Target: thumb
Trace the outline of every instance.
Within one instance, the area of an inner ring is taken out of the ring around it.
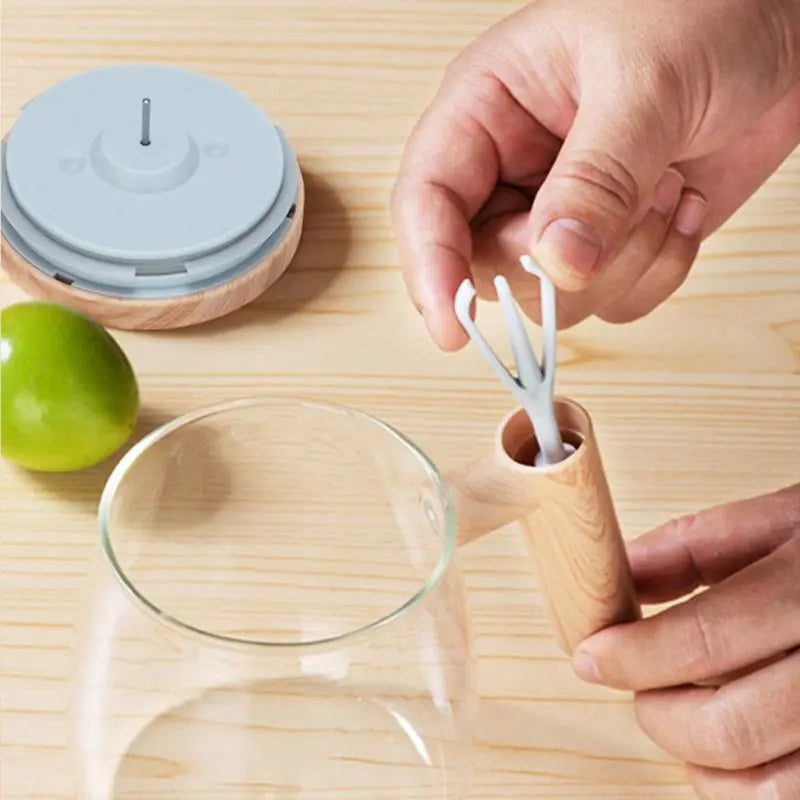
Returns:
[[[555,162],[537,195],[531,213],[533,237],[531,251],[554,282],[562,289],[576,291],[584,289],[624,243],[630,231],[650,204],[657,184],[669,166],[677,143],[668,141],[663,122],[658,119],[657,104],[646,106],[640,101],[627,110],[617,98],[614,102],[594,103],[582,102],[572,127]]]

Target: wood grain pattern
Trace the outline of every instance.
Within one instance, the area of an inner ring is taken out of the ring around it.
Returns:
[[[461,541],[467,543],[516,519],[521,524],[560,649],[570,656],[583,639],[610,625],[634,621],[641,618],[623,540],[590,416],[579,404],[564,398],[555,398],[556,418],[565,441],[577,448],[566,460],[547,468],[532,468],[538,447],[526,412],[517,409],[504,419],[498,430],[492,452],[450,477]]]
[[[140,378],[144,408],[138,435],[160,422],[198,406],[259,393],[305,394],[353,404],[392,423],[413,438],[447,472],[487,452],[497,423],[509,411],[509,398],[473,350],[446,356],[433,347],[402,289],[387,203],[404,141],[453,56],[482,30],[521,4],[504,0],[409,0],[401,4],[367,0],[4,0],[2,26],[2,130],[8,132],[22,104],[48,86],[80,70],[132,60],[167,62],[217,74],[253,97],[283,127],[298,152],[306,180],[307,207],[304,237],[291,268],[261,298],[228,318],[183,331],[117,334]],[[800,475],[800,154],[796,153],[739,213],[707,242],[689,280],[668,304],[632,326],[614,327],[592,320],[560,335],[557,389],[591,411],[623,532],[631,538],[675,515],[786,485]],[[637,727],[629,697],[580,683],[554,641],[537,582],[531,574],[523,537],[511,526],[464,548],[462,562],[469,588],[483,701],[478,736],[474,800],[691,800],[681,765],[652,745]],[[112,462],[78,475],[37,477],[0,462],[0,796],[5,800],[72,800],[67,742],[72,648],[88,561],[96,546],[96,503]],[[505,328],[499,310],[485,303],[480,327],[504,356]],[[0,281],[2,306],[25,297],[10,281]]]
[[[239,278],[217,287],[179,297],[159,300],[130,299],[106,296],[81,290],[54,279],[31,264],[2,236],[1,243],[2,267],[10,279],[33,297],[65,304],[81,311],[106,327],[124,330],[159,330],[174,329],[195,325],[222,317],[245,306],[259,296],[281,277],[290,264],[298,248],[302,234],[305,205],[305,191],[301,176],[299,182],[295,213],[283,241],[259,263]]]

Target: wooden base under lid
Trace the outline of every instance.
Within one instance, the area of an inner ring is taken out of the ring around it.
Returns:
[[[84,313],[105,327],[126,330],[160,330],[187,327],[224,316],[247,305],[266,291],[287,269],[299,247],[303,226],[305,202],[304,184],[300,179],[295,212],[287,234],[279,246],[260,263],[241,277],[218,287],[178,297],[159,299],[130,299],[107,296],[76,289],[51,277],[32,265],[16,251],[6,239],[2,236],[1,265],[11,280],[33,297],[64,304]]]

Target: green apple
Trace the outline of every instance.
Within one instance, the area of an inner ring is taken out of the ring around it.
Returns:
[[[139,392],[134,372],[123,351],[105,329],[85,316],[68,308],[50,302],[23,302],[4,308],[0,313],[0,451],[5,458],[31,470],[47,472],[67,472],[81,470],[99,463],[120,448],[133,432],[139,412]]]

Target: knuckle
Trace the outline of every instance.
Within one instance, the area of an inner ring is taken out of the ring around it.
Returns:
[[[696,518],[697,514],[691,514],[687,515],[674,517],[663,523],[660,529],[666,538],[682,541],[686,539],[689,532],[697,525]]]
[[[687,603],[686,608],[689,614],[690,632],[690,642],[686,650],[687,660],[693,671],[705,677],[710,677],[717,672],[722,661],[723,649],[721,640],[716,631],[716,626],[708,619],[706,608],[701,596],[694,602]]]
[[[667,529],[672,537],[681,547],[687,568],[691,571],[696,586],[711,584],[710,577],[704,572],[696,555],[694,542],[705,539],[709,530],[713,530],[718,523],[717,517],[719,512],[712,509],[701,512],[690,514],[673,520],[669,523]]]
[[[559,177],[566,180],[575,181],[590,188],[608,210],[626,218],[635,212],[639,205],[640,191],[635,177],[618,157],[602,151],[585,149],[574,152],[566,163],[559,169]]]
[[[492,54],[477,42],[459,53],[446,64],[444,71],[443,87],[448,86],[458,86],[465,94],[472,90],[480,90],[487,77],[493,77],[492,65],[493,61]]]
[[[446,84],[454,79],[459,77],[469,65],[472,57],[472,50],[469,48],[465,48],[450,58],[443,68],[443,84]]]
[[[699,724],[689,728],[695,738],[694,746],[706,766],[727,770],[742,770],[755,766],[758,762],[758,738],[748,718],[739,705],[724,697],[717,696],[702,708]]]
[[[693,57],[692,81],[686,81],[685,76],[686,65],[675,62],[674,57],[663,56],[649,62],[648,66],[643,70],[643,74],[646,90],[640,94],[644,97],[655,98],[656,103],[651,103],[652,114],[657,116],[651,121],[659,124],[657,131],[663,142],[674,141],[681,141],[694,126],[707,97],[709,81],[701,56]],[[664,113],[666,97],[670,102],[668,115]]]
[[[653,53],[651,47],[636,43],[632,52],[626,54],[636,67],[633,72],[625,71],[621,73],[621,80],[628,82],[634,81],[639,95],[649,99],[655,99],[673,98],[679,95],[683,82],[681,72],[671,54],[660,52]]]
[[[689,132],[696,128],[708,101],[713,72],[706,56],[706,48],[663,44],[654,48],[652,43],[636,42],[621,55],[625,60],[624,67],[620,72],[621,91],[627,95],[638,98],[637,115],[641,120],[640,124],[657,139],[659,146],[672,142],[684,141]],[[686,81],[686,74],[692,75],[692,81]]]
[[[675,519],[671,522],[675,527],[675,533],[679,535],[684,541],[695,539],[703,536],[708,530],[712,511],[705,511],[689,514]]]
[[[761,52],[769,55],[765,62],[766,76],[772,84],[785,82],[787,75],[791,75],[800,57],[800,35],[796,21],[796,11],[783,0],[763,0],[757,6],[761,31],[765,46]]]

